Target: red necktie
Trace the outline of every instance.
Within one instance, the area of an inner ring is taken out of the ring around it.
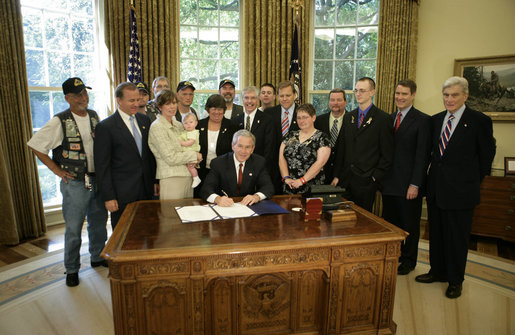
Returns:
[[[238,194],[240,193],[240,189],[241,187],[243,174],[242,171],[243,165],[241,162],[239,165],[238,179],[237,183],[238,189]]]
[[[358,128],[360,128],[364,120],[364,114],[362,111],[360,114],[359,112]]]
[[[395,132],[397,131],[400,125],[401,121],[402,113],[400,112],[398,112],[396,119],[395,128]]]

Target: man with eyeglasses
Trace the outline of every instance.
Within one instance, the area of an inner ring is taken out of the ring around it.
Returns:
[[[338,143],[337,154],[335,160],[333,185],[339,185],[347,189],[347,198],[368,211],[372,210],[377,190],[381,190],[381,184],[386,172],[392,164],[394,148],[393,125],[393,119],[386,113],[375,106],[372,101],[375,91],[375,83],[373,79],[368,77],[362,77],[356,84],[354,91],[359,107],[344,115],[343,140]]]
[[[160,112],[155,103],[155,98],[158,92],[164,89],[169,89],[169,81],[167,77],[162,76],[158,76],[153,80],[152,87],[152,92],[154,96],[154,100],[150,100],[146,103],[146,107],[145,112],[151,121],[151,122],[155,121]],[[136,83],[137,86],[140,92],[140,99],[142,98],[141,94],[143,88],[141,84],[144,84],[145,87],[148,94],[150,93],[145,83]],[[143,102],[140,100],[140,104]]]
[[[79,278],[78,274],[81,264],[80,259],[81,233],[85,217],[87,217],[87,226],[92,267],[108,266],[107,262],[100,255],[107,239],[106,223],[108,215],[96,183],[93,143],[96,127],[99,122],[99,117],[95,111],[88,109],[89,99],[87,90],[92,88],[85,85],[80,78],[74,77],[66,80],[62,85],[64,96],[69,108],[50,119],[29,141],[28,145],[40,160],[44,164],[57,176],[61,179],[60,189],[62,194],[62,213],[65,221],[64,252],[64,261],[66,272],[66,285],[70,287],[79,285]],[[48,154],[49,150],[53,150],[51,159]]]

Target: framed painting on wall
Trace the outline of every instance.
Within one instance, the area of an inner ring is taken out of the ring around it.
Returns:
[[[455,59],[454,74],[466,78],[469,83],[469,96],[466,104],[471,108],[483,112],[488,115],[494,120],[501,121],[515,121],[515,55],[509,55],[505,56],[500,56],[476,58]]]

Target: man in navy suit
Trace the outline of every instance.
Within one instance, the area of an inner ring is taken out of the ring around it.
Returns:
[[[298,106],[295,102],[297,96],[294,84],[290,81],[283,81],[278,84],[278,89],[279,105],[265,109],[264,113],[271,117],[272,126],[269,136],[273,136],[273,140],[275,145],[272,155],[275,160],[271,163],[274,168],[271,171],[271,177],[275,187],[276,193],[280,194],[282,191],[282,186],[283,184],[279,170],[278,160],[279,154],[279,148],[282,142],[282,138],[290,131],[299,130],[296,112]]]
[[[376,195],[376,191],[380,189],[386,172],[391,167],[394,149],[393,129],[391,116],[378,108],[372,103],[372,98],[375,93],[375,83],[373,79],[368,77],[362,77],[356,84],[354,91],[359,107],[344,115],[343,139],[338,145],[334,168],[334,178],[331,184],[344,186],[347,191],[347,197],[366,210],[371,211]]]
[[[201,197],[208,202],[214,203],[220,206],[231,206],[235,203],[230,197],[235,197],[242,196],[241,204],[246,205],[251,205],[272,196],[274,191],[274,187],[266,168],[265,158],[253,153],[255,146],[255,138],[253,134],[246,130],[239,130],[234,134],[232,142],[233,152],[225,154],[216,158],[211,161],[211,169],[207,177],[201,190]]]
[[[327,162],[324,167],[324,171],[326,175],[326,182],[329,183],[332,181],[333,177],[334,162],[339,142],[342,140],[343,131],[341,131],[343,123],[343,118],[345,113],[346,101],[345,91],[341,88],[335,88],[329,92],[329,112],[318,116],[315,121],[315,127],[319,130],[327,134],[331,140],[331,154]]]
[[[276,161],[273,156],[274,148],[274,137],[269,135],[272,126],[270,117],[262,111],[257,108],[259,100],[259,90],[256,86],[251,86],[246,88],[242,91],[244,112],[232,119],[232,120],[239,129],[244,129],[250,131],[255,137],[255,146],[254,153],[255,153],[265,158],[267,162]],[[270,174],[271,164],[266,164]]]
[[[396,86],[395,93],[395,103],[397,107],[397,112],[393,114],[395,147],[392,166],[386,174],[383,184],[382,196],[383,202],[383,218],[409,233],[408,237],[401,247],[401,255],[399,260],[398,275],[405,275],[412,271],[416,266],[418,250],[418,243],[420,232],[420,221],[426,176],[430,153],[430,117],[413,107],[413,101],[415,97],[417,85],[414,81],[408,79],[400,81]]]
[[[115,94],[118,106],[118,110],[112,115],[101,122],[96,126],[94,149],[96,174],[99,187],[106,209],[111,212],[111,224],[114,229],[127,204],[135,201],[150,199],[154,193],[155,167],[155,160],[148,146],[148,134],[150,126],[150,119],[145,115],[138,113],[139,95],[137,87],[128,81],[119,85],[116,89]]]
[[[430,244],[430,273],[417,276],[416,281],[424,283],[441,282],[448,282],[446,293],[447,298],[458,298],[461,294],[467,257],[474,208],[479,202],[481,182],[485,176],[490,174],[492,162],[496,152],[492,120],[484,114],[469,108],[465,105],[468,95],[468,81],[461,77],[451,77],[444,82],[442,91],[444,105],[447,110],[432,116],[432,150],[431,165],[428,176],[427,195]]]

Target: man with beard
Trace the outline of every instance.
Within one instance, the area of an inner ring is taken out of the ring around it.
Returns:
[[[232,119],[243,113],[243,106],[233,103],[235,96],[235,85],[233,81],[229,79],[225,79],[220,82],[219,87],[219,94],[222,95],[226,103],[227,108],[224,115],[227,119]]]
[[[335,88],[329,92],[329,106],[330,112],[319,116],[315,121],[315,127],[329,136],[331,140],[331,154],[328,161],[324,167],[324,171],[326,176],[326,183],[330,183],[333,177],[333,173],[334,161],[339,142],[343,136],[342,127],[346,104],[347,102],[345,92],[342,88]]]
[[[151,121],[152,122],[156,120],[157,114],[158,114],[156,109],[151,108],[149,104],[148,104],[150,96],[149,94],[149,90],[147,84],[143,82],[137,82],[136,85],[138,89],[139,93],[139,104],[138,113],[148,116]]]

